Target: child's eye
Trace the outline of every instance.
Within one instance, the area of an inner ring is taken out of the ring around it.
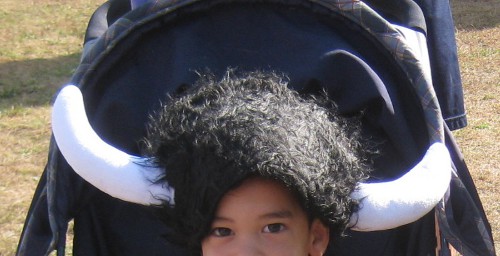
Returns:
[[[274,223],[265,226],[263,232],[268,233],[277,233],[283,231],[285,229],[285,225],[284,225],[280,223]]]
[[[233,234],[232,230],[228,228],[219,227],[217,228],[212,229],[211,234],[217,237],[224,237],[229,236]]]

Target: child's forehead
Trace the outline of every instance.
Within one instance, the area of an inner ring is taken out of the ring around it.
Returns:
[[[226,211],[231,211],[235,210],[240,211],[252,210],[256,207],[260,209],[260,214],[264,214],[271,213],[284,216],[299,211],[303,213],[304,211],[299,202],[292,192],[285,185],[278,181],[259,177],[251,177],[246,179],[238,186],[226,192],[219,203],[217,214],[222,214]]]
[[[228,191],[226,194],[233,194],[239,191],[243,192],[244,191],[253,191],[257,190],[262,191],[288,191],[285,185],[281,182],[277,180],[272,179],[259,176],[251,176],[246,178],[238,185],[234,188]]]

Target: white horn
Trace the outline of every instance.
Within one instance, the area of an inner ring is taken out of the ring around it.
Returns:
[[[351,217],[351,229],[358,231],[365,231],[386,230],[407,224],[415,221],[422,217],[435,207],[435,206],[444,196],[450,184],[452,170],[451,165],[451,160],[446,146],[439,141],[430,146],[422,160],[406,174],[400,178],[391,182],[373,183],[360,183],[358,190],[353,193],[350,197],[360,200],[360,210]]]
[[[122,200],[145,205],[158,205],[165,201],[173,204],[174,189],[165,184],[154,184],[153,182],[160,174],[161,170],[147,166],[146,159],[128,154],[108,144],[98,136],[90,125],[85,111],[83,99],[81,92],[76,86],[68,85],[61,90],[54,103],[52,115],[52,130],[59,149],[71,167],[84,179],[103,192]]]

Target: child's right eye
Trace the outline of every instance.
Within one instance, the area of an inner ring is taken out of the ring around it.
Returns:
[[[228,228],[218,227],[213,229],[212,228],[211,234],[217,237],[224,237],[229,236],[233,234],[232,230]]]
[[[272,223],[274,224],[270,224],[264,227],[263,231],[266,233],[278,233],[284,230],[285,230],[285,225],[280,223]]]

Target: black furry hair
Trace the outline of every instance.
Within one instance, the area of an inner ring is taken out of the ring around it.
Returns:
[[[180,95],[170,97],[158,112],[152,115],[148,128],[148,134],[145,140],[147,154],[156,166],[160,166],[166,170],[160,181],[167,181],[175,190],[175,207],[166,203],[162,210],[162,217],[173,230],[172,238],[191,249],[199,250],[203,238],[209,233],[212,220],[219,201],[224,194],[250,176],[259,176],[281,182],[295,194],[309,216],[320,219],[333,233],[340,234],[347,228],[351,214],[358,210],[358,203],[349,196],[356,188],[357,183],[366,178],[369,170],[363,159],[363,150],[359,134],[359,120],[355,118],[343,118],[338,115],[334,104],[324,96],[303,96],[287,87],[287,79],[275,73],[255,72],[239,74],[229,70],[220,82],[209,74],[202,75],[199,81]]]

